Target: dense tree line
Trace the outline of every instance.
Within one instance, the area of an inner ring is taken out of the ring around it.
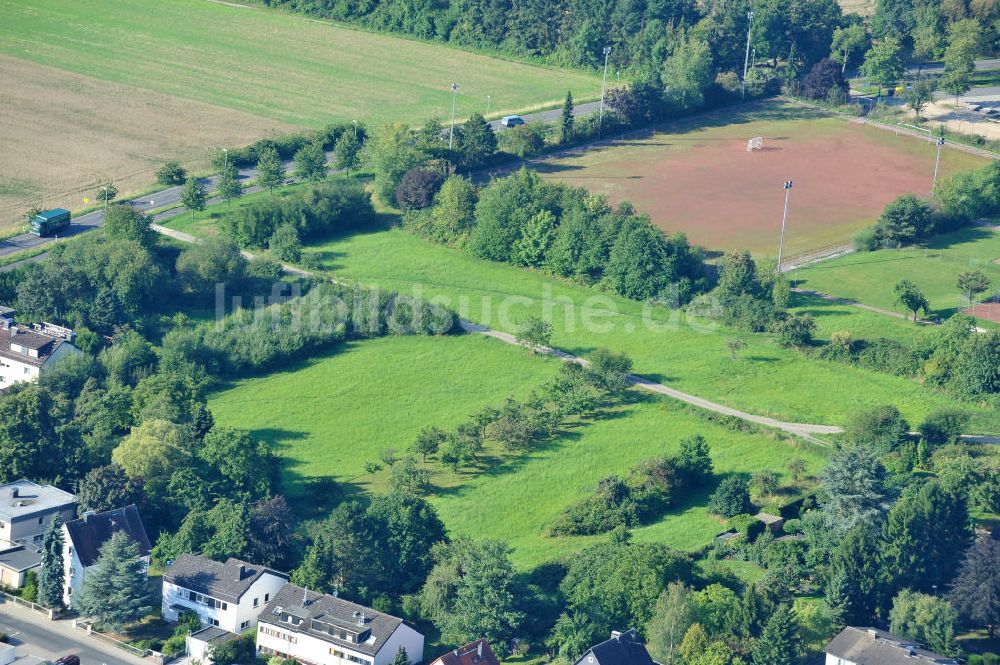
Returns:
[[[368,193],[354,180],[339,179],[319,184],[314,184],[281,198],[263,198],[238,208],[224,217],[224,231],[242,248],[260,249],[282,243],[281,234],[291,234],[295,243],[343,232],[365,228],[373,223],[376,216]]]
[[[643,216],[636,215],[628,203],[612,208],[605,199],[580,189],[542,181],[536,173],[523,169],[511,176],[495,179],[480,191],[467,181],[455,175],[445,181],[429,209],[409,213],[403,224],[422,236],[463,249],[480,258],[542,269],[589,284],[599,284],[625,297],[641,300],[659,298],[683,302],[707,286],[707,275],[699,249],[690,246],[682,233],[667,238]]]

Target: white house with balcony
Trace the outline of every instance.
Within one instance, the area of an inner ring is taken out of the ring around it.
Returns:
[[[272,599],[258,619],[257,636],[258,655],[278,656],[316,665],[388,665],[394,658],[399,648],[403,648],[413,665],[423,662],[424,637],[401,619],[342,599],[332,595],[311,592],[289,583]]]
[[[138,511],[134,504],[125,507],[99,513],[85,512],[82,517],[63,523],[64,604],[69,608],[73,607],[74,599],[79,595],[88,572],[97,562],[101,547],[117,532],[123,532],[136,543],[141,559],[147,571],[150,561],[151,545]]]
[[[287,574],[234,558],[222,563],[201,555],[185,554],[168,566],[163,578],[162,597],[162,617],[169,621],[177,621],[182,612],[192,612],[198,615],[203,626],[214,626],[233,633],[239,633],[256,625],[258,616],[265,607],[288,582]]]
[[[73,330],[45,323],[28,326],[19,324],[14,321],[15,310],[0,306],[0,391],[18,383],[37,380],[38,376],[53,366],[61,357],[80,352],[73,344],[76,335]]]

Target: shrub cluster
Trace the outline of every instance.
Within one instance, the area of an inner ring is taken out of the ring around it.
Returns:
[[[331,124],[321,129],[311,132],[289,133],[261,139],[247,146],[239,148],[229,148],[225,153],[218,151],[213,161],[221,163],[215,165],[220,167],[224,161],[239,168],[251,168],[257,164],[261,152],[268,148],[274,148],[282,159],[287,160],[292,159],[297,151],[313,143],[320,143],[325,150],[332,150],[337,142],[345,133],[357,131],[359,143],[363,143],[367,135],[363,124],[341,123]]]
[[[696,435],[681,441],[681,454],[646,460],[632,468],[627,478],[613,475],[604,478],[599,482],[595,494],[567,508],[550,527],[549,532],[553,536],[588,535],[607,532],[619,526],[631,527],[657,517],[677,503],[685,493],[703,484],[712,477],[712,464],[709,454],[709,446],[703,437]]]
[[[212,326],[183,327],[172,330],[163,339],[160,364],[171,367],[187,367],[201,375],[200,368],[215,376],[233,376],[269,368],[283,361],[304,357],[317,350],[348,338],[376,337],[388,334],[443,334],[457,330],[457,319],[451,311],[412,297],[358,286],[351,287],[332,284],[321,284],[312,288],[304,295],[262,310],[241,309]]]
[[[335,180],[313,185],[281,198],[263,198],[233,211],[225,217],[225,231],[240,247],[257,249],[267,247],[281,227],[292,227],[300,239],[304,240],[369,226],[375,221],[375,214],[370,195],[357,182],[350,180]]]
[[[1000,216],[1000,165],[992,163],[976,171],[959,173],[944,181],[938,190],[936,203],[932,204],[911,194],[902,195],[887,205],[875,225],[861,230],[853,239],[855,248],[861,251],[873,251],[877,249],[898,247],[927,237],[933,234],[946,232],[970,225],[980,219]]]

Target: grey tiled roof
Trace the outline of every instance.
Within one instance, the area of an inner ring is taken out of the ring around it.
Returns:
[[[363,654],[374,656],[379,652],[388,639],[402,624],[403,620],[331,595],[312,592],[292,584],[287,584],[272,599],[258,618],[259,622],[280,626],[284,630],[306,634],[335,645],[340,645]],[[371,632],[360,644],[342,639],[314,625],[313,621],[317,621],[336,630],[341,629],[354,633]],[[421,655],[410,654],[411,659]],[[290,617],[295,621],[288,621]]]
[[[652,659],[645,646],[640,640],[636,629],[631,629],[619,634],[613,634],[611,638],[592,647],[577,661],[577,665],[584,663],[589,655],[593,656],[598,665],[656,665]]]
[[[149,556],[151,545],[136,507],[131,505],[124,508],[93,514],[86,514],[82,517],[68,522],[65,525],[71,544],[84,567],[88,567],[96,563],[100,548],[116,531],[123,531],[137,543],[141,556]]]
[[[222,600],[237,603],[259,577],[266,572],[288,580],[288,574],[230,557],[224,564],[204,556],[195,554],[185,554],[168,567],[164,575],[164,581]]]
[[[41,486],[24,478],[7,484],[0,487],[0,517],[8,521],[14,521],[42,513],[74,505],[77,499],[74,495],[50,485]],[[13,490],[17,491],[18,497],[13,496]]]
[[[41,556],[39,552],[22,546],[19,546],[0,552],[0,566],[19,572],[21,572],[40,565],[41,560]]]
[[[959,663],[955,659],[928,651],[915,641],[896,636],[888,632],[872,628],[847,627],[830,642],[825,649],[826,653],[858,665],[929,665],[933,664],[952,665]]]

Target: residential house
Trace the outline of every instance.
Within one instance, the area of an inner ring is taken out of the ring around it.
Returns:
[[[16,588],[23,586],[27,572],[39,567],[41,559],[39,549],[42,540],[53,519],[57,516],[65,522],[76,517],[76,497],[51,485],[42,486],[24,479],[0,486],[0,585]]]
[[[577,660],[575,665],[656,665],[649,654],[635,629],[631,629],[624,632],[612,631],[611,638],[592,647]]]
[[[234,558],[222,563],[201,555],[185,554],[168,566],[163,578],[162,601],[162,617],[170,621],[177,621],[182,612],[193,612],[199,616],[203,625],[218,627],[233,633],[238,633],[254,626],[264,608],[288,582],[287,574]]]
[[[124,532],[137,543],[140,555],[147,568],[149,564],[151,545],[135,504],[100,513],[86,512],[80,518],[66,522],[62,527],[63,532],[64,594],[64,604],[72,609],[74,597],[78,596],[88,572],[97,562],[100,548],[117,532]]]
[[[14,310],[5,307],[0,309],[0,391],[16,383],[37,380],[39,374],[48,370],[61,358],[80,351],[72,344],[75,340],[75,332],[69,329],[46,323],[25,326],[14,321]]]
[[[483,639],[481,639],[444,654],[432,661],[430,665],[500,665],[498,660],[488,643]]]
[[[872,628],[846,627],[824,649],[826,655],[825,664],[831,665],[957,665],[959,661],[953,658],[930,652],[917,642],[896,636],[888,632]]]
[[[312,592],[289,583],[272,599],[258,619],[257,642],[258,654],[293,659],[313,665],[388,665],[394,658],[399,648],[403,648],[409,660],[415,665],[423,660],[424,637],[401,619],[345,600],[333,595]]]

